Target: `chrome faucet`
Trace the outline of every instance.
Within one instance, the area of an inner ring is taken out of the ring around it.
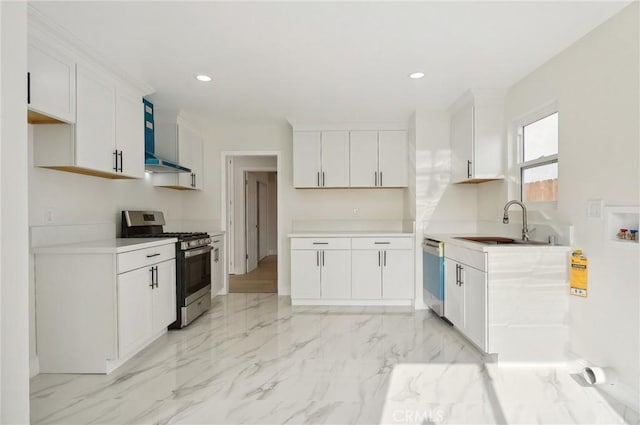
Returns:
[[[519,205],[522,209],[523,213],[522,226],[522,240],[527,241],[529,240],[529,231],[527,221],[527,215],[526,206],[521,202],[517,200],[508,201],[504,207],[503,224],[509,224],[509,218],[508,211],[511,205],[515,204]]]

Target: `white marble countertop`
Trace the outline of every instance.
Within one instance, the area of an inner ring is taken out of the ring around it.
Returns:
[[[481,242],[477,242],[460,239],[458,238],[462,237],[491,236],[496,236],[509,238],[509,236],[490,234],[464,234],[425,234],[424,237],[443,242],[446,244],[455,245],[474,250],[487,252],[498,251],[503,252],[506,250],[518,249],[531,250],[554,250],[563,252],[570,251],[571,247],[564,245],[548,245],[544,244],[540,245],[514,244],[505,244],[495,245],[485,244]]]
[[[66,244],[37,247],[32,249],[32,253],[37,254],[114,254],[176,243],[177,238],[116,238],[116,239],[82,242]]]
[[[288,234],[288,238],[294,238],[301,237],[299,238],[326,237],[414,237],[414,233],[410,232],[404,232],[396,231],[398,232],[370,231],[307,231],[309,232],[302,231]]]

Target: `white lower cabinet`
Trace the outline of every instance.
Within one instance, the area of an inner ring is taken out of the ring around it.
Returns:
[[[378,300],[382,299],[382,274],[381,251],[369,250],[352,250],[352,297],[355,299],[365,299]]]
[[[59,252],[50,251],[35,254],[37,348],[41,373],[109,373],[165,332],[168,326],[176,320],[176,285],[175,244],[171,242],[140,249],[130,249],[119,254],[114,246],[98,250],[94,247],[86,252],[72,247],[61,247]]]
[[[414,255],[412,238],[368,238],[310,238],[300,237],[291,239],[291,295],[293,304],[378,304],[410,304],[413,298],[414,276],[413,259]]]
[[[320,299],[320,272],[319,259],[320,251],[314,250],[291,250],[291,282],[292,280],[291,293],[292,299]]]
[[[383,299],[412,299],[414,291],[414,273],[413,262],[414,252],[407,250],[385,250],[382,255],[383,259],[382,276],[382,295]]]
[[[296,285],[292,285],[292,299],[347,299],[351,297],[350,267],[350,251],[344,250],[292,250],[291,255],[292,266],[291,270],[292,282],[296,281]]]
[[[135,351],[148,340],[164,330],[175,321],[177,315],[175,280],[176,273],[175,258],[149,267],[144,267],[118,275],[117,283],[118,303],[118,345],[119,357],[124,357]]]
[[[143,268],[123,273],[117,277],[118,330],[118,350],[120,356],[125,355],[135,350],[139,344],[149,338],[152,333],[152,305],[149,301],[151,288],[148,286],[151,280],[149,268]]]
[[[320,252],[320,268],[321,272],[320,281],[320,297],[326,299],[347,299],[351,297],[351,281],[350,277],[351,261],[351,252],[346,250],[324,250]]]
[[[481,252],[476,252],[460,248],[447,246],[452,255],[445,250],[446,256],[450,255],[454,258],[445,257],[445,317],[470,340],[484,351],[488,351],[487,330],[487,274],[484,270],[480,270],[477,266],[484,263],[485,254]],[[467,264],[472,262],[476,267]],[[464,263],[461,258],[466,259]]]

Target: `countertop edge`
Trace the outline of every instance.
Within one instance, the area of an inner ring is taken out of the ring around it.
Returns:
[[[529,251],[534,250],[545,250],[564,251],[568,252],[572,250],[572,246],[562,245],[533,245],[517,244],[495,245],[487,245],[477,242],[461,240],[456,238],[471,236],[493,236],[495,235],[472,234],[463,233],[461,234],[425,234],[424,237],[443,242],[447,244],[458,246],[476,251],[485,252],[506,252],[513,249],[520,250],[524,249]]]
[[[313,238],[336,237],[350,238],[367,237],[415,237],[415,233],[401,232],[332,232],[303,232],[299,233],[290,233],[286,236],[289,238]]]
[[[153,238],[149,239],[143,238],[117,238],[107,240],[82,242],[58,245],[36,247],[31,249],[31,254],[116,254],[170,244],[175,244],[178,238]]]

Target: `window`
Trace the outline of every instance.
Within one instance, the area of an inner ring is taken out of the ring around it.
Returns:
[[[520,172],[521,200],[526,203],[548,203],[557,201],[558,189],[558,111],[548,114],[538,114],[536,118],[528,121],[518,127],[519,153],[518,164]]]

